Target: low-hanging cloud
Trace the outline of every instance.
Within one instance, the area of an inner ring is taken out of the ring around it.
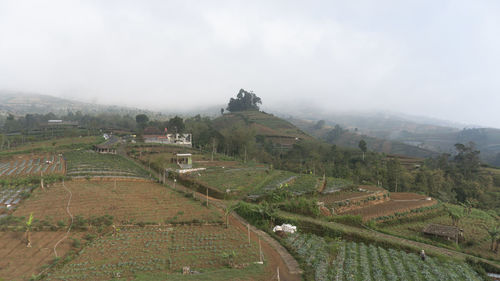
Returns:
[[[265,105],[277,106],[297,102],[315,104],[328,110],[389,110],[435,117],[461,122],[500,127],[500,116],[496,108],[500,101],[498,76],[500,72],[498,3],[493,1],[326,1],[26,1],[0,1],[0,89],[28,91],[112,104],[129,105],[157,109],[222,104],[240,88],[252,90],[261,96]]]

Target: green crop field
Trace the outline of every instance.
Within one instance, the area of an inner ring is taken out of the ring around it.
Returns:
[[[233,168],[227,169],[219,167],[214,168],[210,168],[202,172],[189,175],[190,179],[197,181],[224,192],[229,189],[233,192],[237,192],[242,194],[253,193],[264,193],[268,190],[273,190],[279,187],[279,184],[294,176],[294,173],[280,170],[270,170],[263,167]]]
[[[437,210],[428,217],[424,215],[424,219],[415,218],[413,221],[410,217],[409,221],[383,223],[376,225],[379,229],[385,232],[399,236],[427,243],[436,244],[453,249],[457,249],[466,253],[498,260],[500,260],[497,254],[490,251],[491,239],[485,227],[490,227],[496,224],[496,217],[478,209],[472,209],[471,215],[463,215],[458,224],[458,227],[464,230],[464,241],[457,246],[454,242],[443,239],[426,236],[422,233],[422,229],[427,225],[432,223],[446,225],[452,225],[452,221],[447,212]],[[464,212],[463,208],[457,205],[443,204],[458,213],[463,214]]]
[[[115,235],[107,235],[94,241],[82,250],[76,258],[61,269],[50,275],[46,280],[109,280],[115,277],[125,278],[129,280],[137,274],[149,273],[181,273],[184,266],[189,266],[191,270],[195,270],[202,274],[206,271],[210,272],[216,269],[224,269],[231,263],[235,265],[248,265],[259,260],[259,246],[253,242],[249,244],[245,233],[233,228],[226,228],[222,226],[210,226],[200,226],[156,227],[152,228],[130,227],[123,228]]]
[[[79,151],[73,151],[65,153],[64,156],[67,162],[67,175],[72,177],[99,176],[124,177],[148,177],[149,173],[141,167],[132,161],[120,155],[108,154],[102,154],[87,150],[81,150]]]
[[[386,249],[362,243],[348,242],[326,242],[323,238],[313,235],[294,234],[287,237],[286,242],[296,253],[307,267],[308,272],[314,276],[314,280],[361,281],[405,280],[418,281],[434,281],[450,280],[454,281],[465,280],[470,281],[483,280],[471,267],[464,263],[449,260],[445,261],[429,257],[423,262],[416,254],[390,249]]]

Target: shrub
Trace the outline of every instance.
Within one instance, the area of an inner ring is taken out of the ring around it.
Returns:
[[[317,204],[317,201],[313,199],[307,199],[303,197],[300,197],[295,200],[291,200],[279,206],[280,208],[281,209],[286,211],[305,215],[315,217],[319,217],[321,213]]]
[[[348,225],[357,226],[361,226],[363,223],[362,216],[360,215],[337,215],[339,216],[334,216],[329,218],[328,220],[334,222],[340,223]]]

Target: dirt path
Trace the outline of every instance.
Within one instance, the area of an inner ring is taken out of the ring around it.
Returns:
[[[53,250],[56,258],[58,257],[57,250],[56,250],[58,245],[68,237],[72,227],[73,223],[73,216],[70,211],[69,209],[71,201],[73,195],[71,191],[65,186],[64,180],[63,179],[62,185],[64,188],[69,194],[70,195],[67,203],[66,210],[66,211],[70,217],[71,221],[71,222],[66,233],[54,246]]]
[[[266,258],[269,265],[269,280],[277,280],[277,269],[279,266],[280,280],[291,281],[298,281],[302,280],[301,276],[302,272],[298,263],[284,247],[273,238],[263,231],[260,230],[251,225],[238,215],[233,213],[230,217],[230,224],[237,227],[246,233],[248,224],[250,226],[251,240],[258,242],[259,238],[262,246],[262,250]],[[210,197],[208,197],[209,203],[214,205],[222,210],[222,212],[225,207],[224,201]],[[177,190],[191,193],[194,191],[178,183],[175,184]],[[207,196],[203,194],[196,192],[196,197],[206,201]],[[167,180],[166,184],[172,187],[175,183],[171,180]]]

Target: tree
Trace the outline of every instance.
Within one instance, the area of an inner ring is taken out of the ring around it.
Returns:
[[[33,213],[30,213],[30,217],[29,218],[26,222],[26,230],[25,234],[27,239],[27,247],[31,247],[31,231],[33,219]]]
[[[363,162],[365,158],[365,153],[367,150],[367,143],[362,139],[361,139],[358,145],[358,146],[363,153]]]
[[[491,240],[490,250],[494,252],[497,252],[498,248],[498,243],[500,239],[500,225],[497,224],[489,228],[484,225],[481,226],[488,232]]]
[[[243,90],[245,89],[240,89],[240,90],[237,95],[236,99],[232,98],[231,97],[227,107],[227,111],[233,112],[249,110],[259,110],[259,108],[258,104],[262,104],[261,98],[257,96],[251,91],[250,92]]]
[[[474,177],[477,173],[480,166],[480,162],[479,157],[480,151],[475,149],[475,144],[471,142],[466,145],[460,143],[454,144],[457,151],[457,155],[453,158],[460,172],[466,179],[470,179]]]
[[[175,116],[168,121],[168,128],[169,132],[174,133],[181,133],[184,131],[185,127],[185,125],[183,120],[181,117]]]
[[[344,129],[339,125],[337,123],[334,128],[327,133],[326,137],[326,141],[330,143],[332,143],[336,140],[343,134],[348,131]]]
[[[148,116],[144,114],[138,114],[140,115],[136,115],[136,122],[140,130],[142,130],[146,127],[149,120]]]
[[[458,226],[459,222],[463,215],[460,213],[456,212],[449,208],[446,208],[447,213],[448,211],[448,215],[452,220],[452,225],[454,226]]]
[[[220,110],[222,116],[224,113],[224,108],[222,108]]]

